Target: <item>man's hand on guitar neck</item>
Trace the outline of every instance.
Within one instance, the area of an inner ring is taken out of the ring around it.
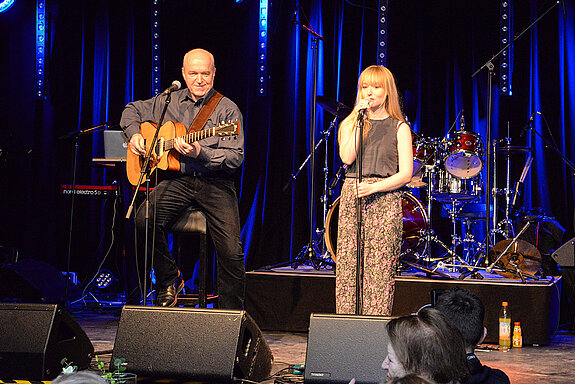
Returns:
[[[183,155],[188,157],[197,158],[201,150],[201,147],[198,142],[193,142],[189,144],[182,138],[184,137],[179,137],[174,139],[174,147],[177,151]]]
[[[131,138],[129,142],[129,147],[132,152],[137,155],[146,155],[145,140],[141,133],[135,133]]]

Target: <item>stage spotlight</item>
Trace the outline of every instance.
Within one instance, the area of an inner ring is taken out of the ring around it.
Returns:
[[[111,285],[114,280],[114,277],[111,271],[107,270],[103,269],[105,270],[101,270],[95,279],[96,288],[103,289]]]
[[[5,0],[0,2],[0,13],[6,12],[10,7],[14,4],[15,0]]]

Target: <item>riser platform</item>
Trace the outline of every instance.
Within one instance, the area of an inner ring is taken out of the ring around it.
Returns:
[[[511,309],[512,321],[521,321],[523,336],[523,343],[527,345],[547,345],[558,325],[561,278],[553,278],[537,281],[529,281],[525,284],[518,280],[502,278],[493,278],[458,280],[412,275],[404,275],[396,278],[396,292],[392,315],[401,316],[415,312],[424,305],[431,303],[431,291],[449,289],[455,286],[465,288],[475,293],[483,301],[486,311],[485,325],[489,331],[485,343],[498,344],[498,316],[502,301],[508,301]],[[310,313],[335,313],[335,275],[330,271],[314,271],[300,272],[289,268],[287,271],[255,271],[247,273],[246,300],[245,308],[262,330],[274,331],[308,332]]]

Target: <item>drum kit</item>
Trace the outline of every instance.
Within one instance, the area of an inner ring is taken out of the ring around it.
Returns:
[[[415,137],[413,141],[413,177],[402,194],[403,228],[400,271],[415,268],[433,274],[450,277],[446,272],[460,272],[460,279],[467,277],[482,278],[478,270],[494,271],[504,276],[537,279],[535,273],[541,268],[541,256],[535,247],[518,237],[530,225],[528,221],[519,233],[515,234],[511,218],[516,211],[516,203],[520,187],[529,169],[532,160],[530,148],[512,146],[509,138],[494,143],[493,163],[496,170],[498,152],[506,157],[506,188],[497,189],[495,170],[493,177],[493,205],[490,210],[494,225],[489,234],[493,240],[497,235],[504,237],[487,252],[485,243],[476,239],[472,230],[477,222],[486,220],[486,204],[478,202],[485,194],[483,183],[483,171],[486,159],[483,141],[479,134],[465,129],[462,117],[460,129],[444,138]],[[328,206],[323,233],[325,244],[325,256],[336,262],[339,197]],[[439,239],[432,226],[432,204],[435,200],[442,205],[442,213],[451,220],[451,242],[449,246]],[[520,181],[515,184],[515,191],[510,187],[510,157],[516,154],[528,155]],[[324,98],[319,101],[320,106],[338,117],[338,111],[352,109]],[[497,223],[497,198],[500,194],[505,197],[504,219]],[[432,255],[432,244],[438,245],[444,252],[440,255]],[[339,174],[330,186],[331,190],[339,180]],[[457,234],[460,223],[462,236]],[[417,193],[426,203],[417,198]]]

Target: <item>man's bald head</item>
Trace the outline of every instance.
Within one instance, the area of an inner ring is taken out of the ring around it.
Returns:
[[[183,61],[182,74],[193,100],[196,101],[200,98],[204,97],[213,87],[215,72],[215,61],[213,56],[209,51],[198,48],[190,51],[185,54]]]

